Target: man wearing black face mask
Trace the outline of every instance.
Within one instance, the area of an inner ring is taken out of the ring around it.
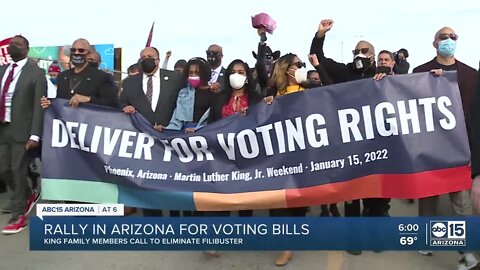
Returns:
[[[88,62],[89,66],[90,66],[96,69],[99,69],[101,62],[102,62],[100,54],[96,51],[92,49],[88,55],[87,55],[86,59]]]
[[[82,103],[89,103],[112,107],[117,107],[117,99],[115,93],[115,88],[106,72],[101,71],[94,67],[90,66],[87,60],[87,56],[92,50],[89,42],[84,39],[77,39],[73,44],[71,48],[70,61],[74,68],[66,70],[58,75],[57,82],[57,98],[68,99],[72,107],[76,108]],[[45,108],[49,106],[49,101],[44,97],[42,100],[42,107]]]
[[[186,85],[182,78],[181,73],[159,68],[160,59],[158,50],[153,47],[147,47],[141,51],[139,65],[141,68],[142,72],[131,77],[127,78],[123,81],[123,90],[120,96],[120,106],[125,113],[132,114],[138,112],[146,118],[155,129],[162,131],[169,123],[176,105],[178,92]],[[144,209],[144,216],[162,216],[162,211],[158,210]]]
[[[367,199],[364,199],[363,202],[364,209],[362,215],[370,217],[383,216],[388,216],[388,212],[390,208],[390,199],[384,198],[371,198]],[[386,50],[382,50],[378,55],[378,64],[373,80],[380,81],[388,75],[394,75],[393,69],[394,65],[395,65],[394,56],[391,52]]]
[[[45,74],[34,61],[28,59],[29,43],[27,39],[19,35],[11,39],[9,49],[11,57],[14,62],[7,66],[0,67],[0,92],[1,96],[0,103],[0,178],[10,182],[13,193],[11,200],[11,218],[8,225],[3,228],[2,234],[14,234],[20,232],[27,227],[26,216],[33,206],[34,202],[27,199],[32,195],[32,191],[28,184],[27,176],[30,158],[27,152],[39,148],[39,141],[42,134],[43,120],[43,114],[39,102],[40,97],[46,95],[47,85]]]
[[[101,56],[100,55],[97,51],[92,48],[91,52],[87,55],[87,59],[89,66],[90,66],[96,69],[99,69],[100,65],[102,62]],[[112,86],[112,90],[114,91],[115,96],[118,96],[118,92],[119,90],[115,83],[115,79],[114,78],[110,73],[106,72],[105,72],[107,75],[109,79]]]
[[[378,55],[378,65],[376,69],[376,73],[373,79],[378,81],[382,79],[386,76],[395,74],[393,70],[395,63],[394,56],[391,52],[386,50],[382,50]]]
[[[353,51],[354,57],[353,62],[346,64],[337,62],[329,58],[326,58],[323,51],[323,46],[325,39],[325,34],[333,27],[333,20],[327,19],[321,21],[319,25],[318,30],[312,41],[310,52],[312,54],[316,54],[320,63],[325,69],[327,73],[334,83],[339,83],[374,77],[376,72],[375,57],[375,53],[373,45],[366,41],[359,41]],[[345,202],[345,216],[361,216],[360,204],[360,200],[354,200],[349,202]],[[361,254],[361,251],[347,251],[353,255],[357,255]],[[371,209],[365,209],[363,213],[372,213]],[[369,207],[368,202],[363,208]]]
[[[214,92],[218,92],[222,90],[223,86],[224,77],[225,69],[222,65],[223,51],[219,45],[214,44],[208,47],[206,52],[207,56],[207,60],[212,70],[211,80],[209,82],[210,90]]]

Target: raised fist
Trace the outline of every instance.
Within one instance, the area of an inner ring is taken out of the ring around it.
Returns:
[[[267,40],[266,33],[267,32],[265,28],[263,27],[259,27],[257,30],[257,32],[260,37],[260,41],[263,43]]]
[[[316,54],[310,54],[308,57],[309,60],[312,66],[315,67],[319,66],[319,64],[320,64]]]
[[[265,28],[263,27],[259,27],[257,30],[258,35],[261,36],[261,35],[266,33],[267,32]]]
[[[334,22],[330,19],[325,19],[321,21],[318,28],[318,35],[319,37],[323,37],[327,31],[328,32],[332,27]]]

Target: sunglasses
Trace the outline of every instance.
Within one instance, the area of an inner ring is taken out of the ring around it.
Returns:
[[[299,68],[306,67],[306,66],[305,62],[295,62],[290,65],[291,66],[295,66]]]
[[[219,52],[217,51],[208,51],[207,49],[206,54],[209,55],[219,55]]]
[[[443,34],[439,34],[438,39],[443,40],[449,39],[449,38],[455,41],[458,39],[458,35],[454,34],[449,34],[445,33]]]
[[[367,54],[369,52],[369,48],[360,48],[362,49],[358,49],[352,50],[353,55],[357,55],[361,52],[363,54]]]
[[[73,53],[75,53],[77,50],[79,53],[83,53],[89,50],[81,48],[72,48],[74,47],[70,48],[70,52]]]

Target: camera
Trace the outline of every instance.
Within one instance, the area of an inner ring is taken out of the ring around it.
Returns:
[[[401,60],[406,60],[406,57],[407,59],[409,55],[407,50],[403,48],[393,53],[394,58],[395,62],[399,63],[398,62],[400,61],[399,54],[403,54],[404,56],[405,57]]]

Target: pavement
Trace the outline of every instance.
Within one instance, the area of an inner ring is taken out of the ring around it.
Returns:
[[[139,269],[143,270],[170,269],[180,270],[211,269],[237,269],[248,270],[289,269],[348,270],[437,270],[457,269],[458,254],[454,252],[435,252],[433,256],[423,256],[416,252],[386,252],[376,253],[368,251],[359,256],[355,256],[339,251],[308,251],[294,252],[294,256],[288,265],[280,268],[274,265],[274,261],[279,252],[266,251],[262,252],[230,251],[222,252],[220,257],[211,257],[199,252],[163,252],[158,251],[152,252],[130,252],[120,251],[116,252],[50,251],[29,251],[29,228],[18,234],[9,236],[0,235],[0,270],[108,270]],[[417,216],[417,204],[409,204],[404,200],[392,200],[392,208],[390,212],[391,216]],[[442,197],[440,207],[447,216],[451,211],[447,198]],[[8,204],[8,195],[4,193],[0,195],[0,208]],[[10,216],[5,214],[0,214],[0,224],[6,224]],[[308,215],[318,215],[320,210],[314,206]],[[340,203],[339,209],[344,210]]]

